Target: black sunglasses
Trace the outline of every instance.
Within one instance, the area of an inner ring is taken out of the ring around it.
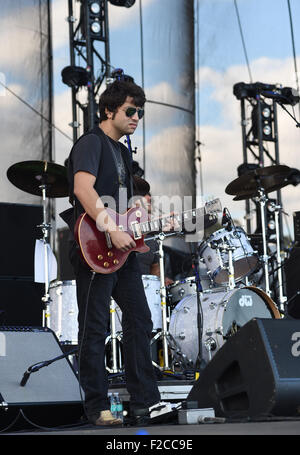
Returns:
[[[138,117],[140,120],[144,115],[144,109],[142,108],[128,107],[125,112],[126,116],[128,117],[132,117],[137,111]]]

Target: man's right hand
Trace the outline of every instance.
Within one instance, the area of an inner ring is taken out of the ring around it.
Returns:
[[[112,242],[115,247],[123,252],[127,252],[128,251],[136,246],[135,242],[129,234],[123,231],[115,230],[109,232],[111,239]]]

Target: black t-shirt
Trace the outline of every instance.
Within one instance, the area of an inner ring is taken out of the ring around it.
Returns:
[[[77,172],[82,171],[87,172],[96,177],[96,179],[94,187],[98,194],[105,200],[105,196],[113,197],[115,201],[115,207],[108,202],[108,206],[119,212],[120,206],[119,193],[118,189],[123,188],[129,191],[129,172],[124,162],[121,144],[106,136],[111,146],[109,151],[107,152],[113,156],[112,166],[115,166],[117,177],[116,191],[112,194],[108,191],[103,193],[102,183],[103,183],[99,177],[101,167],[108,166],[105,162],[106,156],[103,149],[104,147],[108,148],[110,146],[95,133],[91,132],[80,138],[75,144],[70,155],[68,166],[69,181],[73,183],[74,176]],[[80,203],[75,199],[78,213],[82,213],[84,211]],[[122,207],[124,212],[127,208]],[[127,197],[126,203],[128,199],[128,194]]]

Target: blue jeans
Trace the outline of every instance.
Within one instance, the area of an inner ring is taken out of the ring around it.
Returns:
[[[116,272],[106,275],[96,273],[91,283],[92,272],[82,263],[74,247],[71,252],[70,258],[75,270],[77,290],[79,333],[78,339],[81,344],[80,367],[80,382],[85,394],[85,409],[87,415],[93,415],[111,407],[107,398],[108,387],[108,379],[105,364],[105,342],[110,321],[110,301],[111,295],[122,310],[123,350],[126,384],[130,399],[130,409],[136,409],[148,407],[160,401],[160,397],[150,351],[150,343],[153,325],[142,281],[141,274],[135,253],[130,254],[125,264]],[[90,286],[89,298],[87,303],[88,290]]]

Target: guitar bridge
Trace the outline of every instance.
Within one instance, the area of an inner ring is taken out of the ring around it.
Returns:
[[[137,240],[142,238],[141,228],[139,223],[136,221],[135,221],[131,223],[131,229],[133,233],[134,240]]]

